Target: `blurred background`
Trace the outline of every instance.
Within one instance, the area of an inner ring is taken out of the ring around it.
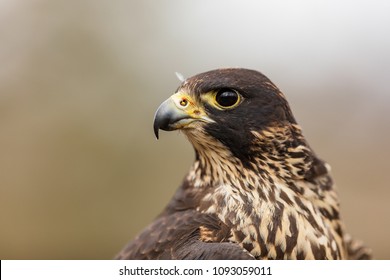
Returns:
[[[238,1],[216,0],[187,1],[179,0],[163,1],[53,0],[0,0],[0,259],[110,259],[162,210],[180,183],[194,158],[192,147],[180,133],[162,133],[159,142],[155,139],[152,129],[153,115],[159,104],[174,92],[179,83],[173,72],[178,71],[187,77],[205,71],[222,67],[243,67],[259,70],[269,77],[285,94],[313,149],[332,166],[342,205],[342,214],[350,233],[372,247],[377,259],[390,259],[390,191],[389,187],[390,97],[390,1]]]

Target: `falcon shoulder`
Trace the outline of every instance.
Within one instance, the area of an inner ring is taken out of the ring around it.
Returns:
[[[198,260],[239,259],[253,259],[253,256],[237,244],[225,242],[226,240],[227,229],[215,216],[202,214],[194,210],[183,211],[172,213],[158,217],[155,221],[130,243],[116,256],[116,259],[135,259],[140,260],[155,259],[159,260],[186,259]]]

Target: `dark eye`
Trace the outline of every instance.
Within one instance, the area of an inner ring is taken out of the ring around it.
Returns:
[[[215,97],[216,102],[222,107],[227,108],[231,107],[237,104],[240,100],[240,96],[236,91],[228,89],[226,89],[218,91]]]

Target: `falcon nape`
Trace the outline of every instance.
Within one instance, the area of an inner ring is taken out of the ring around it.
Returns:
[[[268,78],[256,71],[244,69],[232,68],[209,71],[184,80],[174,95],[162,103],[155,114],[154,129],[157,139],[161,130],[182,130],[194,147],[195,161],[175,195],[160,215],[117,255],[117,259],[367,259],[371,257],[370,250],[347,234],[339,214],[339,203],[329,171],[329,166],[317,157],[304,138],[301,129],[297,123],[283,94]]]

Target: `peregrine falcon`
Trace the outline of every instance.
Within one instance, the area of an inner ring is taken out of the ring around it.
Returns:
[[[180,186],[169,203],[159,216],[117,255],[116,259],[367,259],[371,257],[370,250],[347,234],[339,213],[339,202],[330,173],[329,165],[317,157],[305,139],[282,92],[265,76],[257,71],[237,68],[214,70],[196,75],[183,81],[175,93],[160,105],[155,114],[154,131],[158,139],[160,129],[165,131],[180,130],[185,134],[195,150],[195,160]]]

